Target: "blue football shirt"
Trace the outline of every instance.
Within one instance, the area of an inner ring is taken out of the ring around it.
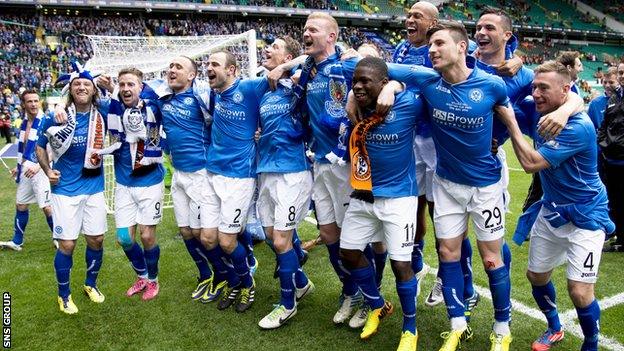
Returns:
[[[211,144],[208,150],[208,159],[207,170],[213,173],[235,178],[256,178],[256,145],[254,137],[259,121],[260,102],[269,87],[267,78],[261,78],[238,80],[231,86],[224,91],[216,94],[211,135]]]
[[[257,173],[271,172],[280,173],[289,173],[300,172],[311,168],[305,153],[305,146],[302,140],[297,140],[292,137],[297,131],[291,114],[294,94],[292,88],[292,80],[280,80],[276,90],[266,92],[260,102],[260,126],[262,130],[258,145],[258,157]]]
[[[206,168],[208,148],[210,141],[210,129],[205,123],[199,104],[190,87],[189,89],[183,92],[154,101],[158,106],[161,112],[163,128],[169,141],[168,145],[172,161],[173,167],[177,170],[185,172],[193,172]]]
[[[324,123],[324,119],[329,119],[340,120],[344,115],[344,110],[347,95],[351,88],[351,81],[358,59],[353,59],[341,61],[337,55],[333,55],[316,65],[317,71],[316,75],[307,82],[306,91],[306,100],[312,133],[313,141],[311,145],[312,150],[315,154],[315,161],[321,163],[330,163],[324,156],[328,153],[335,147],[339,136],[338,129],[330,127]],[[342,66],[342,71],[345,79],[344,83],[329,76],[333,66]]]
[[[413,149],[413,144],[415,129],[417,122],[426,112],[419,94],[410,90],[397,94],[394,105],[382,123],[370,130],[366,136],[366,147],[371,163],[372,192],[375,197],[381,197],[394,198],[418,195],[418,189],[415,166],[415,157]]]
[[[418,86],[427,104],[432,123],[432,134],[436,146],[437,160],[436,173],[441,177],[456,183],[481,187],[496,183],[500,178],[501,163],[491,152],[491,142],[493,119],[493,108],[497,105],[507,106],[509,102],[505,84],[501,78],[487,73],[474,66],[474,58],[467,57],[467,65],[473,68],[466,81],[454,84],[446,82],[439,73],[432,69],[416,66],[389,64],[389,74],[391,79]]]
[[[82,172],[87,149],[90,112],[84,113],[76,113],[76,125],[73,137],[70,146],[62,156],[54,163],[52,168],[60,172],[60,178],[58,184],[50,186],[52,193],[66,196],[89,195],[104,191],[104,174],[102,166],[100,175],[94,176],[84,176]],[[40,129],[40,133],[37,144],[45,149],[49,141],[44,132],[50,127],[56,125],[53,117],[47,116],[44,121],[44,126]],[[99,109],[106,122],[106,115],[107,111]]]

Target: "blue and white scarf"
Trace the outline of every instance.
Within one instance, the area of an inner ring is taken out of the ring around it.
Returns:
[[[96,106],[92,104],[89,115],[87,142],[87,146],[83,166],[83,174],[90,176],[98,175],[101,173],[102,159],[100,152],[104,145],[105,123],[103,118]],[[76,117],[76,109],[73,103],[66,108],[67,114],[67,122],[59,126],[53,126],[47,129],[45,134],[48,139],[54,163],[68,150],[72,143],[77,124]]]
[[[320,118],[320,123],[333,130],[339,130],[342,119],[347,117],[344,108],[346,103],[347,93],[349,89],[346,85],[346,80],[343,73],[341,64],[331,65],[329,72],[329,82],[325,100],[325,112]],[[301,138],[305,135],[305,128],[307,124],[307,109],[305,105],[306,99],[306,90],[308,81],[314,78],[317,64],[311,56],[308,56],[303,66],[299,80],[293,90],[293,104],[294,108],[292,113],[297,129],[296,135],[292,135],[292,137]],[[335,46],[335,57],[340,58],[342,51],[339,46]]]
[[[28,134],[26,143],[23,142],[26,136],[26,132],[28,125],[28,118],[26,118],[21,122],[18,145],[17,164],[16,184],[20,182],[23,164],[27,162],[33,162],[29,157],[35,152],[37,139],[38,139],[38,130],[41,124],[42,119],[44,116],[42,111],[40,110],[34,118]]]
[[[128,108],[119,100],[119,94],[116,89],[111,98],[111,102],[107,118],[110,146],[100,151],[99,154],[110,154],[119,149],[124,141],[129,142],[133,171],[140,167],[163,162],[161,145],[160,140],[160,124],[157,120],[153,110],[145,100],[140,100],[136,107]]]

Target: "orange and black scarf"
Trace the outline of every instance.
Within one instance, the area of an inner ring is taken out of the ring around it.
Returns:
[[[369,131],[384,121],[384,116],[374,113],[374,114],[359,122],[355,126],[349,140],[349,148],[351,163],[351,169],[350,182],[354,190],[350,197],[371,203],[374,203],[374,197],[372,191],[372,171],[371,164],[366,147],[366,136]]]

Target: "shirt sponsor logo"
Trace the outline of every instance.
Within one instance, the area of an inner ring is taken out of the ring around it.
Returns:
[[[397,134],[372,133],[370,131],[366,136],[366,141],[367,143],[378,144],[393,144],[398,143],[399,139],[399,135]]]
[[[189,120],[191,115],[191,111],[190,110],[182,109],[176,107],[169,103],[167,103],[163,105],[162,110],[164,112],[170,113],[173,119],[174,118],[178,118],[186,120]]]
[[[320,91],[324,91],[327,89],[328,85],[328,81],[321,81],[319,82],[311,82],[307,84],[307,89],[308,93],[316,92]]]
[[[458,115],[452,112],[445,111],[434,108],[433,111],[433,117],[436,122],[443,125],[453,126],[461,128],[475,128],[483,126],[484,122],[484,117],[469,117]]]
[[[215,106],[215,111],[218,115],[229,119],[238,120],[245,120],[246,116],[246,115],[245,111],[236,110],[228,108],[219,102]]]
[[[290,103],[283,103],[279,104],[273,103],[275,104],[263,104],[260,108],[260,114],[263,115],[271,114],[286,113],[290,112],[291,107]]]

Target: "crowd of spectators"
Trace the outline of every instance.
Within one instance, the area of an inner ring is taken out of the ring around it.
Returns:
[[[144,19],[128,16],[100,16],[94,17],[51,15],[8,15],[0,15],[0,91],[10,91],[10,98],[6,98],[4,92],[0,101],[0,120],[6,115],[12,116],[20,103],[11,96],[26,88],[35,88],[43,92],[53,88],[53,82],[60,73],[68,72],[72,61],[86,62],[93,54],[88,38],[80,34],[97,35],[130,36],[182,36],[221,35],[239,33],[252,29],[256,30],[258,38],[270,43],[277,37],[302,33],[304,23],[271,19],[244,20],[225,17],[217,19],[212,18],[174,19]],[[341,28],[340,40],[349,46],[357,47],[368,40],[358,28]],[[262,55],[259,48],[258,59]],[[7,112],[3,110],[6,106]]]

